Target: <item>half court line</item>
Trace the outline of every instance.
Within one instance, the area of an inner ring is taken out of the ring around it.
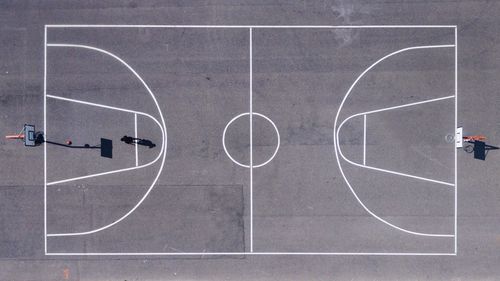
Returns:
[[[249,121],[250,119],[249,130],[250,139],[249,143],[250,145],[249,159],[250,181],[250,242],[250,252],[253,252],[253,167],[253,107],[253,51],[252,47],[253,43],[253,32],[252,28],[249,28],[249,76],[250,74],[249,81]]]

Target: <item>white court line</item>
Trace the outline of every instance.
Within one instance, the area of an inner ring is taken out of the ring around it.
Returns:
[[[44,28],[44,80],[43,93],[44,97],[43,101],[44,127],[44,138],[47,139],[47,99],[46,95],[47,83],[47,25]],[[44,141],[43,147],[44,145],[44,243],[45,255],[48,251],[47,244],[47,145]]]
[[[46,96],[51,98],[65,101],[78,103],[87,105],[92,106],[114,110],[130,113],[143,115],[148,117],[155,121],[158,124],[161,123],[152,116],[146,113],[139,111],[123,108],[111,106],[103,104],[95,103],[81,100],[63,97],[62,96],[52,95],[49,94]]]
[[[455,93],[455,126],[454,131],[458,126],[458,53],[457,27],[455,27],[455,65],[455,79],[454,83]],[[454,160],[455,171],[454,180],[455,186],[454,203],[455,207],[454,220],[455,218],[454,230],[455,236],[454,240],[455,255],[458,251],[457,242],[458,241],[457,234],[458,233],[457,228],[457,203],[458,187],[457,182],[458,184],[457,175],[458,171],[457,166],[457,150],[454,146],[455,162]]]
[[[161,119],[162,139],[162,146],[161,153],[163,156],[158,173],[149,188],[135,206],[124,215],[110,224],[101,227],[90,231],[74,233],[63,233],[47,234],[46,237],[49,236],[53,237],[58,236],[74,236],[92,234],[109,228],[123,220],[136,210],[148,196],[157,182],[165,164],[167,145],[167,134],[165,122],[161,109],[152,91],[139,74],[121,58],[105,50],[90,46],[85,45],[65,44],[46,44],[46,46],[61,47],[80,48],[87,49],[99,52],[110,56],[117,60],[130,70],[140,82],[141,82],[148,92],[153,100],[158,110]],[[112,107],[89,103],[88,102],[78,101],[80,103],[113,109]],[[128,111],[133,113],[142,114],[142,112],[131,111],[123,109],[113,108],[117,110]],[[137,166],[132,168],[138,168]]]
[[[171,252],[161,252],[143,253],[139,252],[131,253],[133,252],[123,253],[119,252],[113,253],[86,253],[82,252],[80,253],[48,253],[45,255],[56,256],[157,256],[161,255],[170,256],[229,256],[234,255],[257,256],[259,255],[264,256],[296,255],[297,256],[456,256],[456,253],[418,253],[384,252],[313,252],[201,252],[197,253]]]
[[[250,74],[249,81],[249,119],[250,125],[249,129],[250,141],[250,155],[249,159],[250,181],[250,239],[250,252],[253,252],[253,167],[253,107],[253,47],[252,49],[253,41],[252,43],[253,32],[252,28],[249,28],[249,76]]]
[[[449,95],[451,96],[448,96],[437,98],[410,103],[401,105],[384,108],[358,113],[353,115],[348,118],[353,117],[354,117],[362,115],[366,115],[376,113],[402,108],[407,107],[424,104],[453,98],[456,96],[452,95]]]
[[[420,105],[428,103],[433,102],[454,98],[456,96],[448,96],[446,97],[436,98],[418,102],[410,103],[402,105],[384,108],[355,114],[350,116],[343,121],[338,127],[336,135],[337,139],[339,139],[339,133],[341,129],[346,122],[352,118],[359,116],[364,116],[365,120],[365,133],[366,131],[366,115],[380,112],[402,108],[412,106]],[[364,168],[397,175],[413,178],[454,187],[454,183],[450,183],[418,176],[408,174],[394,171],[385,169],[378,168],[357,163],[347,158],[343,153],[339,144],[339,152],[342,158],[346,161],[353,165]],[[366,142],[366,134],[364,137]]]
[[[164,149],[165,142],[165,138],[163,137],[162,142],[162,147],[156,158],[150,162],[140,166],[131,167],[104,172],[83,176],[70,178],[56,181],[48,182],[46,186],[50,186],[68,182],[90,178],[112,174],[144,168],[154,164],[159,160],[163,153]],[[97,107],[126,112],[145,116],[153,120],[159,127],[162,132],[162,137],[165,136],[165,132],[160,123],[157,119],[150,115],[146,113],[127,109],[110,106],[101,104],[93,103],[80,100],[67,98],[59,96],[51,95],[46,95],[46,97],[55,99],[87,105]]]
[[[134,113],[134,125],[135,139],[139,138],[138,137],[137,128],[137,113]],[[135,163],[136,167],[139,166],[138,161],[138,145],[139,144],[135,143]]]
[[[246,252],[240,253],[47,253],[47,247],[46,249],[46,255],[63,256],[101,255],[106,256],[116,256],[125,255],[134,256],[157,255],[243,255],[330,255],[334,256],[339,255],[347,255],[352,256],[356,255],[393,256],[455,256],[457,252],[453,253],[393,253],[389,252],[385,253],[374,253],[366,252],[350,253],[346,252],[328,253],[318,253],[310,252],[306,253],[286,252],[280,252],[268,253],[256,252],[250,253]],[[342,26],[233,26],[197,25],[64,25],[50,24],[45,26],[45,28],[87,27],[94,28],[122,27],[126,28],[135,27],[143,28],[154,27],[193,28],[456,28],[456,25],[376,25]],[[161,117],[164,126],[163,116],[160,110]]]
[[[280,134],[278,129],[275,123],[268,117],[260,113],[254,112],[253,111],[253,115],[255,115],[265,119],[272,125],[276,133],[277,137],[277,144],[275,149],[273,153],[269,159],[262,163],[256,165],[252,165],[253,168],[259,168],[264,166],[271,162],[276,156],[281,144],[280,139]],[[243,116],[250,115],[250,113],[246,112],[248,113],[243,113],[236,116],[231,119],[226,125],[223,131],[222,138],[223,149],[228,157],[231,161],[239,166],[246,168],[250,168],[250,165],[243,164],[232,157],[227,148],[225,142],[225,137],[228,129],[232,123],[238,119]]]
[[[292,28],[301,29],[329,29],[333,28],[346,29],[366,29],[389,28],[456,28],[456,25],[117,25],[95,24],[49,24],[45,27],[56,28],[209,28],[207,29],[216,28],[226,28],[249,29],[249,28],[256,29],[294,29]]]
[[[408,230],[397,226],[385,220],[378,216],[367,207],[358,196],[349,182],[342,168],[339,157],[340,146],[338,140],[338,134],[337,125],[339,116],[343,106],[349,95],[360,79],[370,70],[378,64],[388,58],[400,53],[412,50],[422,49],[443,48],[447,48],[454,47],[454,45],[432,45],[428,46],[419,46],[404,48],[391,53],[379,59],[363,71],[356,79],[350,87],[344,97],[340,105],[335,118],[334,125],[333,135],[335,156],[337,161],[338,166],[344,180],[348,186],[350,190],[358,202],[363,208],[367,212],[375,218],[385,224],[393,228],[401,231],[406,233],[420,236],[443,237],[454,237],[454,234],[434,234],[417,232]]]
[[[367,135],[366,128],[366,120],[367,118],[365,113],[363,116],[363,165],[366,165],[366,133]]]

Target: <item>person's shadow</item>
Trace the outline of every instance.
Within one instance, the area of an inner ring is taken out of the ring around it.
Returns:
[[[140,145],[149,147],[150,149],[155,147],[157,145],[152,142],[152,141],[145,139],[136,138],[128,136],[123,136],[121,139],[124,143],[134,145]]]

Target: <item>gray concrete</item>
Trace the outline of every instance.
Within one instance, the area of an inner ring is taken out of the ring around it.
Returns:
[[[95,235],[47,239],[49,252],[244,252],[250,248],[250,190],[248,170],[231,163],[221,146],[221,134],[229,119],[248,110],[249,59],[248,29],[143,29],[109,29],[49,30],[48,43],[86,44],[105,49],[120,56],[139,72],[155,94],[167,122],[168,146],[165,167],[152,193],[135,212],[120,223]],[[266,30],[253,31],[253,109],[271,118],[280,129],[281,147],[275,159],[265,167],[253,169],[254,250],[288,252],[401,252],[438,253],[455,251],[453,238],[421,237],[398,232],[374,219],[355,200],[340,174],[333,151],[333,119],[347,90],[359,73],[380,57],[402,48],[421,45],[454,44],[454,29],[368,30]],[[491,150],[486,161],[473,160],[471,155],[458,150],[458,252],[456,256],[136,256],[44,256],[43,147],[23,148],[23,144],[0,139],[0,280],[496,280],[500,274],[500,216],[497,165],[500,152]],[[500,145],[498,87],[500,42],[497,30],[500,4],[493,1],[434,2],[430,1],[333,1],[266,1],[104,2],[87,3],[8,1],[0,3],[0,131],[4,134],[17,132],[23,123],[34,123],[40,130],[43,126],[43,24],[211,24],[304,25],[445,24],[458,25],[458,122],[470,134],[486,134],[491,145]],[[367,116],[367,164],[452,183],[454,149],[443,137],[453,131],[453,101],[445,101]],[[101,136],[114,139],[114,159],[98,158],[98,152],[47,147],[48,181],[134,166],[134,148],[118,141],[123,134],[133,134],[133,115],[114,112],[48,99],[47,137],[58,142],[70,138],[76,143],[95,143]],[[454,94],[454,54],[452,48],[407,52],[378,66],[361,80],[342,109],[340,120],[360,112]],[[354,167],[344,162],[342,168],[365,205],[387,221],[415,231],[430,233],[452,233],[454,229],[454,187],[409,179]],[[159,170],[159,162],[141,170],[48,187],[48,233],[84,231],[100,227],[118,219],[141,199]],[[48,52],[47,93],[146,112],[159,120],[159,112],[142,85],[121,64],[95,52],[51,47]],[[277,142],[272,127],[261,118],[254,118],[254,162],[259,163],[268,158]],[[346,156],[358,163],[362,160],[362,119],[352,119],[341,131],[340,145]],[[227,148],[238,161],[248,164],[248,117],[241,117],[228,132]],[[155,159],[163,142],[157,126],[147,118],[139,118],[139,134],[158,144],[154,149],[140,147],[140,165]]]

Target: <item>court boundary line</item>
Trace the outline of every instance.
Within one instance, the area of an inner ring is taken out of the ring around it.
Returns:
[[[286,256],[290,255],[301,256],[456,256],[456,253],[448,253],[444,252],[432,253],[408,252],[407,253],[401,252],[323,252],[211,252],[213,253],[207,252],[153,252],[149,253],[133,252],[124,253],[116,252],[94,252],[86,253],[78,252],[72,253],[52,252],[52,253],[45,254],[49,256],[146,256],[144,255],[151,256],[232,256],[236,255],[257,256]]]
[[[44,135],[47,139],[47,96],[46,92],[47,78],[47,26],[44,26],[44,71],[43,100],[44,122]],[[46,150],[47,145],[44,141],[44,201],[44,244],[45,256],[48,252],[47,226],[47,148]]]
[[[269,29],[284,29],[288,28],[307,29],[374,29],[378,28],[385,29],[391,29],[406,28],[410,29],[431,28],[454,28],[455,32],[455,126],[457,122],[457,100],[456,96],[457,92],[457,25],[278,25],[274,26],[270,25],[113,25],[95,24],[91,25],[83,24],[45,24],[44,49],[44,131],[46,134],[46,71],[47,55],[46,51],[47,47],[47,29],[50,28],[216,28]],[[376,256],[457,256],[457,222],[457,191],[456,187],[457,179],[457,156],[455,149],[455,249],[454,253],[428,253],[410,252],[406,253],[388,252],[334,252],[330,253],[312,252],[254,252],[232,253],[49,253],[47,246],[47,223],[46,170],[46,148],[44,147],[44,207],[45,249],[45,255],[74,255],[79,256],[90,255],[114,255],[126,256],[135,255],[139,256],[150,255],[202,255],[276,255],[339,255],[353,256],[357,255]],[[166,128],[163,116],[160,110],[161,121]],[[141,77],[138,78],[144,83]],[[151,90],[146,85],[149,92]],[[253,198],[250,199],[253,204]],[[157,106],[159,104],[155,101]]]
[[[292,28],[301,29],[375,29],[382,28],[380,29],[388,28],[392,29],[405,28],[419,28],[417,29],[426,28],[456,28],[458,25],[145,25],[137,24],[139,25],[113,24],[48,24],[45,26],[52,28],[126,28],[199,28],[214,29],[223,28],[246,29],[252,28],[253,29],[294,29]]]
[[[457,239],[458,231],[458,209],[457,211],[458,203],[458,198],[457,200],[458,194],[458,166],[456,141],[454,147],[455,159],[455,173],[454,177],[455,187],[454,202],[455,208],[454,217],[455,221],[454,230],[455,235],[454,242],[454,253],[457,254],[458,252],[458,237]],[[458,126],[458,36],[458,31],[456,25],[454,30],[455,40],[455,49],[454,47],[455,55],[455,79],[454,83],[455,91],[455,131]]]

